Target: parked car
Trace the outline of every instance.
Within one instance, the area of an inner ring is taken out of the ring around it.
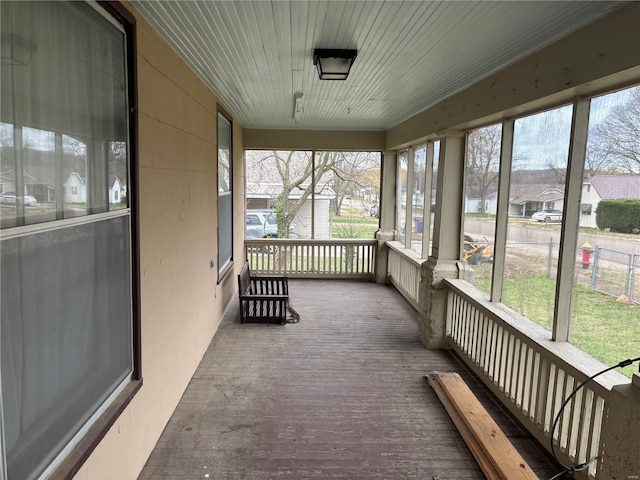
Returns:
[[[251,210],[246,211],[246,238],[273,238],[278,236],[278,231],[275,213],[271,211]],[[295,223],[292,222],[289,227],[289,238],[295,238]]]
[[[531,219],[541,222],[560,222],[562,219],[562,211],[550,209],[551,210],[545,210],[536,212],[532,215]]]
[[[0,195],[0,203],[14,205],[17,203],[17,198],[15,192],[5,192]],[[25,206],[31,206],[37,204],[37,199],[30,195],[25,195],[21,197]]]

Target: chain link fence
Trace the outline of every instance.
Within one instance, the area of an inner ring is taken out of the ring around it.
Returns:
[[[576,253],[576,272],[575,279],[576,283],[584,285],[595,291],[618,298],[624,296],[631,302],[640,304],[640,254],[629,253],[596,246],[586,252],[580,247]],[[512,242],[506,244],[505,278],[520,278],[537,275],[545,275],[551,278],[556,278],[559,253],[559,243],[552,238],[548,242],[528,243]],[[491,265],[474,265],[475,277],[476,281],[480,280],[480,288],[488,291],[491,274]],[[492,250],[494,245],[488,245]]]
[[[640,304],[640,255],[613,250],[596,246],[593,252],[593,262],[591,280],[591,289],[605,294],[617,297],[626,296],[628,300],[634,303]]]

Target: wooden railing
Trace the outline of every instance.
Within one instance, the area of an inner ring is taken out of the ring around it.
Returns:
[[[388,259],[388,276],[390,281],[413,306],[418,310],[420,278],[421,267],[423,260],[416,253],[411,250],[405,249],[401,243],[393,241],[386,244],[389,248]]]
[[[563,402],[580,383],[603,368],[601,364],[569,343],[552,341],[549,332],[503,305],[489,302],[487,295],[463,280],[446,280],[449,293],[447,311],[447,335],[450,345],[538,440],[549,449],[552,426]],[[628,379],[613,370],[587,383],[567,405],[559,420],[554,436],[554,449],[563,463],[575,465],[582,464],[597,456],[600,450],[600,437],[605,406],[612,387]],[[598,463],[594,461],[586,472],[589,478],[596,478]]]
[[[332,278],[355,279],[374,281],[377,240],[373,239],[340,239],[320,240],[288,239],[245,239],[245,254],[252,271],[257,274],[282,274],[294,278]]]

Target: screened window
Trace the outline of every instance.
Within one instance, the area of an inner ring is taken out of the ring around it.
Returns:
[[[486,293],[490,293],[493,257],[497,203],[498,178],[500,165],[501,136],[501,125],[497,124],[468,132],[467,137],[464,211],[464,234],[462,258],[474,269],[474,284]]]
[[[0,173],[4,187],[0,207],[1,309],[0,328],[3,458],[8,480],[34,479],[55,466],[63,449],[77,441],[80,430],[89,425],[130,381],[133,370],[132,225],[126,193],[129,183],[129,149],[126,50],[126,36],[123,29],[99,8],[82,2],[1,2],[2,72],[0,111]]]
[[[580,202],[577,247],[569,333],[569,341],[607,364],[614,364],[625,358],[633,358],[640,349],[640,251],[637,238],[640,227],[640,160],[640,86],[591,99],[586,155]],[[629,376],[638,368],[629,365],[623,372]]]
[[[399,241],[404,244],[406,240],[407,205],[407,198],[409,187],[408,177],[409,165],[409,156],[407,151],[403,151],[398,154],[398,173],[399,187],[397,193],[398,196],[397,201],[396,230],[398,231]]]
[[[509,195],[509,215],[506,244],[504,282],[502,299],[504,303],[549,330],[552,326],[555,306],[555,289],[557,275],[562,213],[558,214],[542,213],[551,210],[562,210],[563,206],[571,127],[572,109],[571,105],[518,119],[514,127],[513,154]]]
[[[264,233],[282,238],[326,239],[335,238],[372,238],[378,227],[381,156],[379,152],[307,151],[258,151],[245,151],[246,175],[247,217],[254,215],[265,215],[268,223],[275,223],[276,227]],[[246,228],[245,237],[262,237],[250,228]]]

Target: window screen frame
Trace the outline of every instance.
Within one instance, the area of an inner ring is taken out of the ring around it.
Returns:
[[[234,148],[233,141],[233,121],[231,115],[226,112],[220,105],[218,105],[216,115],[216,185],[217,207],[217,253],[218,275],[217,283],[220,284],[229,273],[233,270],[234,262],[234,206],[233,195],[234,197],[233,152]],[[220,187],[220,168],[221,164],[220,151],[222,145],[220,137],[221,127],[220,123],[221,118],[229,124],[229,136],[228,141],[229,147],[228,164],[228,190],[221,196]],[[225,211],[221,210],[221,197],[227,197],[228,195],[230,211]],[[229,242],[230,250],[229,255],[223,254],[221,246],[224,240]],[[222,215],[229,215],[225,218],[228,231],[221,227],[221,219]]]
[[[136,59],[137,55],[137,42],[136,19],[120,2],[110,1],[100,1],[96,3],[86,2],[123,33],[125,53],[124,63],[126,68],[126,90],[125,95],[128,130],[127,135],[129,163],[127,168],[128,180],[127,200],[128,200],[130,231],[130,267],[129,271],[131,286],[131,333],[132,369],[128,379],[106,399],[99,409],[71,440],[45,471],[44,475],[54,478],[71,478],[77,473],[140,389],[143,383],[142,376],[140,280],[140,242],[138,157],[138,108]],[[55,220],[48,222],[5,229],[4,233],[8,236],[36,230],[58,229],[74,223],[89,223],[121,213],[116,211],[111,213],[99,212],[91,212],[78,222],[71,220]],[[4,442],[2,442],[0,468],[4,469]],[[0,417],[0,426],[4,423]]]

